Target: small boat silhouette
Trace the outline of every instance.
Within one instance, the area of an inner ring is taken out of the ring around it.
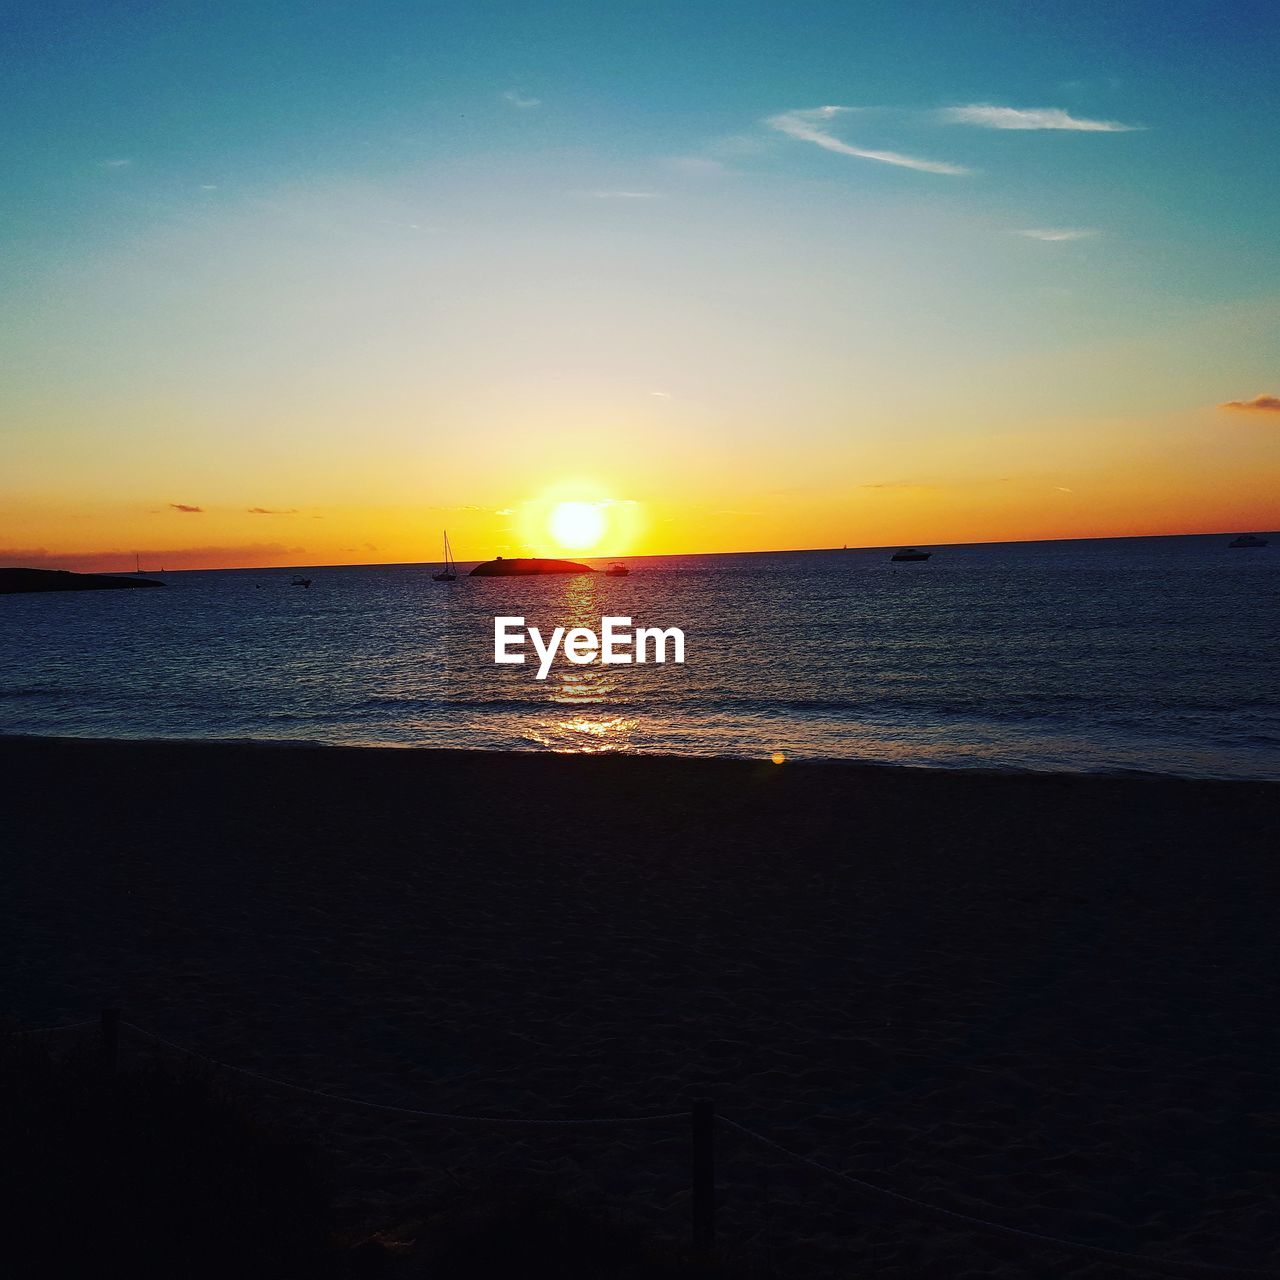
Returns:
[[[453,557],[446,529],[444,533],[444,559],[441,572],[433,575],[433,580],[439,582],[456,582],[456,562]]]
[[[625,565],[616,561],[605,570],[605,576],[627,576],[629,573],[629,568]]]
[[[902,548],[891,556],[892,562],[928,561],[932,553],[918,550],[914,548]]]
[[[306,588],[310,586],[312,581],[310,578],[306,578],[299,576],[295,576],[291,581],[290,585],[299,586]]]
[[[1241,534],[1231,541],[1228,545],[1232,548],[1250,548],[1265,547],[1268,545],[1268,541],[1251,534]]]

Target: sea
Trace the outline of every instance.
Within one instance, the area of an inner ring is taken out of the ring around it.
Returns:
[[[0,731],[7,734],[312,742],[493,750],[654,753],[787,760],[835,758],[924,767],[1168,774],[1192,777],[1280,779],[1280,537],[1263,549],[1232,549],[1223,535],[936,546],[928,562],[893,563],[888,548],[627,558],[630,574],[470,579],[436,583],[434,563],[174,572],[159,575],[165,589],[19,595],[0,598]],[[494,664],[494,618],[522,617],[546,636],[557,626],[599,629],[605,615],[685,633],[684,664],[574,665],[559,657],[542,682],[534,658],[523,666]],[[301,572],[313,585],[290,585]]]

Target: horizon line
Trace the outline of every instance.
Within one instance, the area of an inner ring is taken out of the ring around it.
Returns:
[[[576,557],[581,561],[606,560],[668,559],[692,556],[707,557],[715,556],[805,554],[892,550],[905,546],[937,549],[982,546],[1014,546],[1041,543],[1137,540],[1195,537],[1228,537],[1246,532],[1280,535],[1280,529],[1235,527],[1226,529],[1172,533],[1100,534],[1046,538],[984,539],[966,541],[869,544],[813,547],[775,548],[758,548],[730,551],[692,551],[657,553],[604,553]],[[228,565],[166,570],[158,569],[142,570],[142,574],[205,572],[248,572],[308,569],[366,568],[426,566],[441,563],[438,559],[420,560],[307,563],[286,563],[266,565]],[[133,574],[133,570],[92,570],[83,572],[105,576],[117,576],[124,571]],[[459,565],[477,565],[488,561],[461,559]],[[527,558],[572,558],[563,555],[551,557],[541,556]],[[39,567],[35,566],[0,566],[5,567]]]

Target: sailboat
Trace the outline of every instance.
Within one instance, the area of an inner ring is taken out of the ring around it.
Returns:
[[[455,582],[457,577],[456,568],[456,562],[453,557],[446,529],[444,533],[444,559],[441,573],[433,574],[433,580],[439,582]]]

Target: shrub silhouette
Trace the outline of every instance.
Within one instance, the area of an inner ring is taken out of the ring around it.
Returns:
[[[56,1064],[40,1047],[19,1040],[0,1043],[0,1200],[9,1223],[4,1230],[0,1270],[11,1276],[81,1276],[109,1270],[139,1278],[184,1276],[198,1280],[244,1276],[317,1277],[327,1273],[328,1210],[304,1148],[280,1139],[198,1077],[148,1068],[104,1079],[90,1056]]]
[[[31,1040],[0,1038],[0,1274],[7,1280],[45,1280],[117,1273],[138,1280],[377,1280],[381,1278],[464,1280],[744,1280],[762,1273],[728,1261],[699,1261],[593,1209],[535,1191],[474,1190],[429,1207],[410,1246],[386,1248],[375,1235],[355,1244],[332,1233],[329,1209],[308,1148],[262,1123],[214,1083],[194,1073],[153,1065],[105,1078],[92,1051],[57,1061]]]

